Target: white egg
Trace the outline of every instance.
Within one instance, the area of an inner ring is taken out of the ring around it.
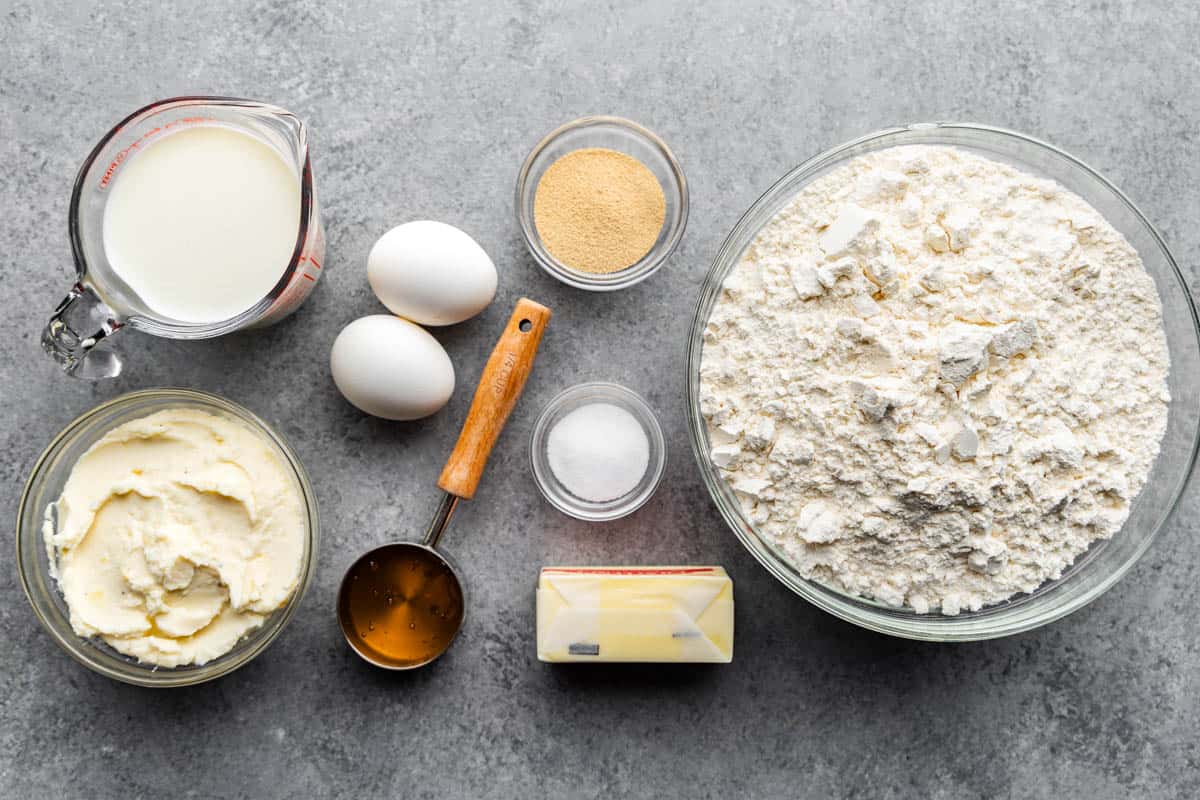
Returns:
[[[364,317],[352,322],[343,329],[333,344],[330,360],[333,379],[338,389],[349,402],[368,414],[391,420],[413,420],[431,415],[444,406],[453,392],[455,381],[453,365],[444,349],[434,337],[416,324],[390,315],[381,314]]]
[[[438,326],[458,323],[481,312],[494,299],[497,283],[497,274],[493,263],[484,250],[467,234],[454,226],[434,221],[413,221],[391,229],[376,242],[368,257],[368,280],[379,300],[395,314],[421,324]]]

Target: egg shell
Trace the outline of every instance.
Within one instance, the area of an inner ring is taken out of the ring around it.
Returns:
[[[382,314],[364,317],[353,321],[340,332],[331,349],[330,364],[335,385],[349,402],[366,413],[389,420],[413,420],[431,415],[443,407],[452,395],[455,384],[455,374],[451,360],[438,341],[418,325],[394,316]]]
[[[368,281],[379,300],[395,314],[421,324],[435,326],[455,324],[476,315],[490,303],[496,293],[497,277],[495,266],[487,254],[468,234],[453,226],[440,222],[424,220],[410,222],[391,229],[376,242],[368,255]]]

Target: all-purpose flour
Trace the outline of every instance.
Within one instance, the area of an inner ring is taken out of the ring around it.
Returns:
[[[1155,459],[1166,426],[1168,357],[1157,292],[1134,249],[1095,209],[1060,185],[961,150],[943,147],[898,147],[855,159],[811,184],[767,224],[728,277],[705,330],[700,397],[712,444],[712,456],[750,517],[805,575],[837,589],[921,612],[975,610],[1057,578],[1092,542],[1118,532]]]

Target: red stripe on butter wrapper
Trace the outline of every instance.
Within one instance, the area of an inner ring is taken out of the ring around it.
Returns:
[[[715,568],[707,567],[688,567],[672,568],[654,567],[646,568],[625,567],[621,568],[544,568],[541,572],[549,574],[578,574],[601,575],[685,575],[715,573]]]

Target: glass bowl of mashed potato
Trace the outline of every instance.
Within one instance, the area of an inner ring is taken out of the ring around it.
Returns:
[[[153,389],[126,394],[97,406],[70,423],[47,447],[32,470],[20,502],[17,533],[18,567],[23,586],[37,616],[52,638],[76,660],[102,675],[133,684],[158,687],[193,685],[225,675],[252,660],[272,643],[292,617],[314,572],[319,533],[318,505],[306,473],[290,446],[257,416],[220,396],[186,389]]]

